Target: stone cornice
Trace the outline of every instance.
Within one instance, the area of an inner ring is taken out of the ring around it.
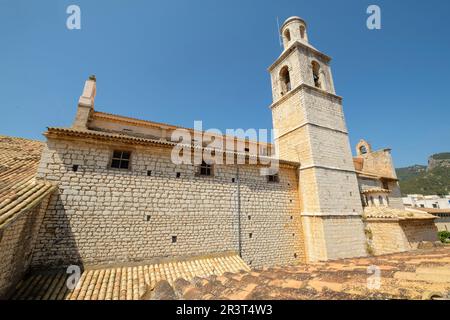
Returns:
[[[339,214],[330,213],[318,212],[301,212],[300,214],[301,216],[312,217],[322,217],[326,218],[327,217],[334,218],[343,217],[341,218],[352,217],[361,217],[362,219],[362,213],[354,212],[350,212]]]
[[[331,57],[323,53],[311,46],[307,44],[303,43],[299,41],[295,41],[286,49],[282,52],[282,53],[276,60],[268,69],[269,73],[270,72],[283,60],[293,51],[297,48],[301,47],[319,56],[323,59],[328,63],[331,61]]]
[[[134,145],[149,146],[156,146],[168,148],[172,148],[177,145],[180,145],[193,150],[198,149],[209,151],[222,152],[224,156],[228,154],[234,155],[236,157],[244,157],[246,161],[249,160],[256,160],[258,165],[266,165],[265,162],[270,165],[270,161],[278,161],[280,167],[297,168],[301,165],[297,162],[263,156],[257,156],[225,150],[218,151],[205,147],[181,144],[175,142],[164,140],[157,140],[153,139],[130,136],[119,134],[95,131],[93,130],[78,130],[70,128],[63,128],[49,127],[47,131],[43,135],[50,139],[65,139],[81,141],[90,141],[97,143],[100,141],[108,143],[109,142],[125,144],[128,146]],[[245,163],[245,165],[252,165],[252,163]]]
[[[330,98],[336,99],[340,103],[342,103],[342,97],[328,92],[318,88],[309,85],[305,83],[304,82],[287,93],[278,100],[270,105],[269,108],[272,109],[276,107],[303,89],[304,90],[310,90],[320,94],[325,97]]]
[[[356,172],[359,178],[360,177],[366,178],[370,179],[379,180],[383,179],[393,181],[398,181],[398,178],[390,177],[386,176],[382,176],[371,173],[360,171],[357,170]]]
[[[311,169],[320,169],[338,171],[350,173],[356,173],[356,171],[354,170],[341,168],[328,166],[313,164],[310,165],[302,167],[299,168],[300,171]]]
[[[348,132],[342,130],[324,126],[316,124],[315,123],[306,121],[306,122],[303,123],[285,132],[274,138],[274,140],[277,140],[294,131],[303,127],[307,125],[309,125],[332,131],[335,132],[341,133],[347,135],[348,135]]]

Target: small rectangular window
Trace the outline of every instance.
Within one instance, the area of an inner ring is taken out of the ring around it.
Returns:
[[[267,175],[267,182],[272,183],[277,183],[279,182],[279,178],[278,174],[275,174],[271,175]]]
[[[79,167],[79,165],[73,165],[72,168],[73,172],[77,172]]]
[[[212,174],[212,165],[208,164],[204,161],[203,161],[201,165],[199,167],[199,172],[198,170],[199,175],[204,176],[211,176]]]
[[[151,176],[152,175],[152,171],[150,170],[147,171],[147,176]]]
[[[172,236],[172,243],[176,243],[177,241],[177,236]]]
[[[131,152],[127,151],[120,151],[114,150],[113,155],[111,163],[111,168],[122,169],[129,169],[129,164],[130,160]]]

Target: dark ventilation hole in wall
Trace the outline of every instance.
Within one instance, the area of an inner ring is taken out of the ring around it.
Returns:
[[[235,183],[235,178],[232,178],[232,183]]]
[[[292,203],[292,199],[290,199],[290,203]]]
[[[251,233],[249,233],[249,238],[251,239],[253,234]]]
[[[79,167],[79,165],[73,165],[72,167],[72,171],[75,172],[77,172]]]
[[[248,219],[249,220],[251,220],[251,216],[249,214]]]
[[[177,236],[172,236],[172,243],[176,243],[177,241]]]
[[[290,216],[290,219],[293,220],[293,216]]]
[[[294,253],[294,258],[297,258],[297,253]]]
[[[249,152],[251,150],[248,148],[243,149],[246,151],[244,152]]]
[[[181,177],[181,173],[179,172],[177,172],[176,175],[177,178],[180,178]]]
[[[151,217],[150,215],[146,215],[146,220],[147,222],[150,221]]]
[[[150,170],[147,171],[147,176],[151,176],[152,175],[152,171]]]
[[[295,237],[295,233],[293,233],[292,236]]]

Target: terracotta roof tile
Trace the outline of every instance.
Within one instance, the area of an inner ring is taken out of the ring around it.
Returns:
[[[436,217],[432,215],[422,212],[411,211],[399,209],[388,207],[364,207],[364,214],[365,218],[374,219],[388,219],[403,220],[426,219],[435,219]]]
[[[43,146],[42,142],[12,137],[0,136],[0,228],[4,227],[7,223],[14,219],[17,215],[35,206],[50,193],[55,189],[55,186],[48,183],[35,181],[34,179],[40,159]]]
[[[410,209],[418,210],[432,214],[446,213],[450,213],[450,208],[427,208],[415,207]]]
[[[142,137],[134,136],[126,134],[115,133],[93,130],[88,129],[84,130],[70,128],[56,127],[47,127],[48,131],[44,133],[48,137],[68,136],[69,137],[87,138],[98,139],[109,141],[111,140],[144,145],[159,145],[167,147],[172,147],[177,145],[179,143],[166,140],[160,140]],[[279,163],[294,167],[298,167],[300,163],[279,159]],[[244,153],[229,151],[224,149],[223,152],[232,154],[245,156],[249,158],[255,158],[255,156]],[[184,145],[197,149],[209,149],[206,147],[192,145]],[[268,161],[275,158],[267,156],[259,156],[259,159],[263,159]]]
[[[148,288],[153,288],[160,280],[167,280],[171,285],[180,278],[190,281],[197,277],[206,277],[214,275],[220,276],[228,272],[251,271],[246,263],[233,251],[205,256],[195,257],[188,259],[165,259],[155,263],[121,266],[109,266],[93,268],[88,268],[82,273],[78,287],[73,290],[69,290],[66,285],[68,275],[65,271],[61,272],[34,273],[26,278],[17,286],[15,291],[12,295],[12,299],[76,300],[138,300]]]
[[[362,191],[363,194],[376,193],[390,193],[390,190],[381,188],[369,188],[371,189],[366,189]]]

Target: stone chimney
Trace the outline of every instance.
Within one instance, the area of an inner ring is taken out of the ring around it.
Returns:
[[[84,130],[88,129],[88,123],[90,114],[94,111],[94,104],[96,93],[96,79],[95,75],[91,75],[85,83],[84,89],[82,94],[79,99],[77,113],[75,119],[73,123],[72,128],[77,129],[84,129]]]

